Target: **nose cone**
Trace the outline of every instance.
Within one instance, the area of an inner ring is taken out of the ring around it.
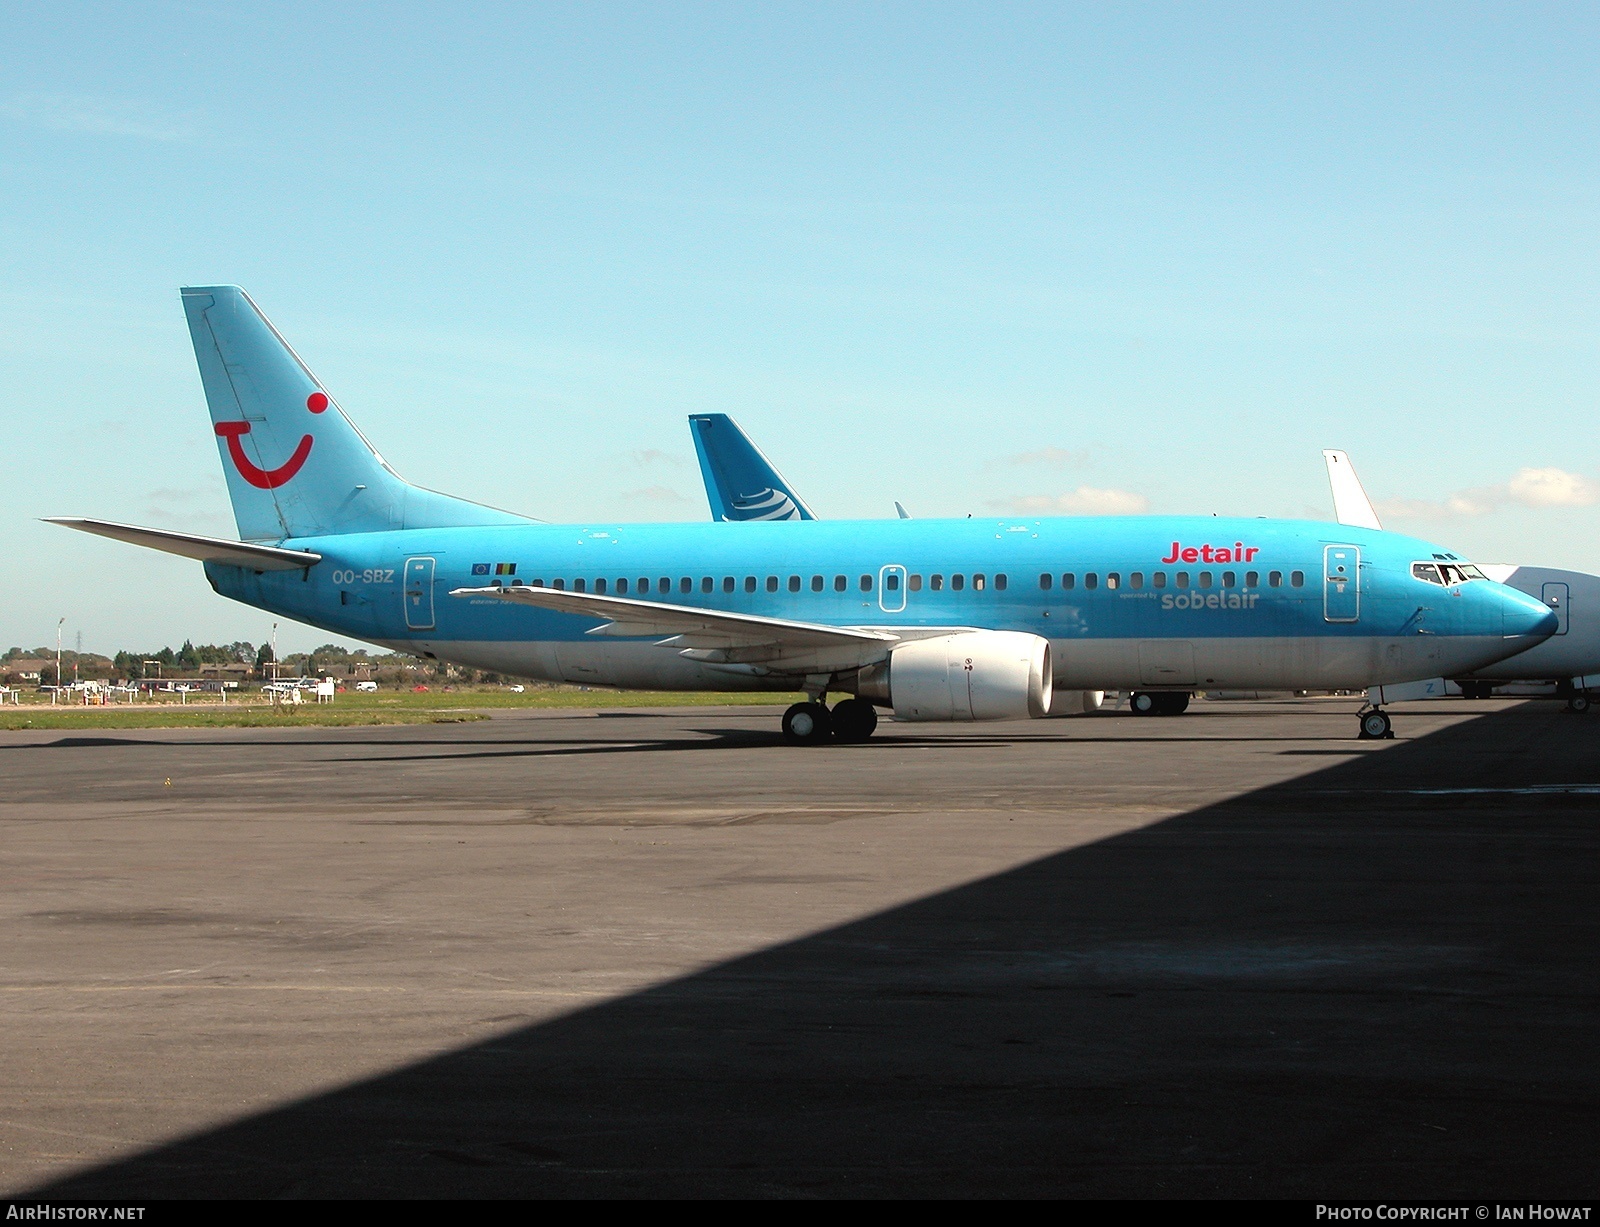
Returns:
[[[1501,607],[1502,635],[1509,640],[1514,639],[1531,646],[1553,635],[1559,627],[1559,620],[1556,614],[1540,600],[1506,585],[1495,584],[1497,602]]]

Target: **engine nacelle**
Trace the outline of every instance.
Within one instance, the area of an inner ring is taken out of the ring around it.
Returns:
[[[885,673],[873,694],[863,685],[862,697],[888,702],[898,720],[959,722],[1042,718],[1049,713],[1053,686],[1050,644],[1045,638],[1022,632],[970,631],[910,641],[892,649]]]

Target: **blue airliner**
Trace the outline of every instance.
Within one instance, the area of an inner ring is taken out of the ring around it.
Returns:
[[[554,525],[416,487],[394,473],[241,288],[189,287],[181,292],[241,539],[236,542],[80,518],[53,522],[201,560],[218,594],[334,632],[435,659],[533,678],[631,688],[805,691],[783,717],[784,737],[802,743],[869,738],[881,706],[903,721],[971,721],[1042,717],[1055,687],[1136,690],[1182,704],[1196,686],[1236,689],[1348,689],[1470,672],[1529,647],[1557,630],[1557,617],[1537,600],[1488,579],[1455,554],[1403,535],[1306,521],[1196,517],[1059,518]],[[1377,708],[1362,712],[1362,736],[1389,736],[1389,715]],[[829,692],[852,695],[828,708]]]

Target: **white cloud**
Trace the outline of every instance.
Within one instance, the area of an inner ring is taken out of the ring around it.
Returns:
[[[166,142],[191,140],[195,134],[192,114],[173,114],[136,101],[50,93],[21,93],[0,105],[0,112],[14,119],[61,131],[72,131]]]
[[[1028,514],[1118,515],[1142,515],[1149,510],[1149,500],[1141,494],[1122,490],[1080,486],[1076,490],[1058,495],[1019,496],[998,504],[1017,512]]]
[[[1439,519],[1487,515],[1507,506],[1519,506],[1538,509],[1556,507],[1583,507],[1600,503],[1600,481],[1554,467],[1539,468],[1523,467],[1507,482],[1499,485],[1475,487],[1456,492],[1439,501],[1406,499],[1379,501],[1376,505],[1382,519]]]
[[[1530,507],[1572,507],[1593,505],[1600,501],[1600,482],[1550,466],[1549,468],[1521,468],[1508,484],[1507,489],[1510,500]]]

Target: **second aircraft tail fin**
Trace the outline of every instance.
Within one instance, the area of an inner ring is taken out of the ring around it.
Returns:
[[[689,421],[714,521],[812,520],[817,517],[730,417],[722,414],[691,415]]]
[[[1336,450],[1323,450],[1333,497],[1337,522],[1343,525],[1381,530],[1381,523],[1345,452]]]

